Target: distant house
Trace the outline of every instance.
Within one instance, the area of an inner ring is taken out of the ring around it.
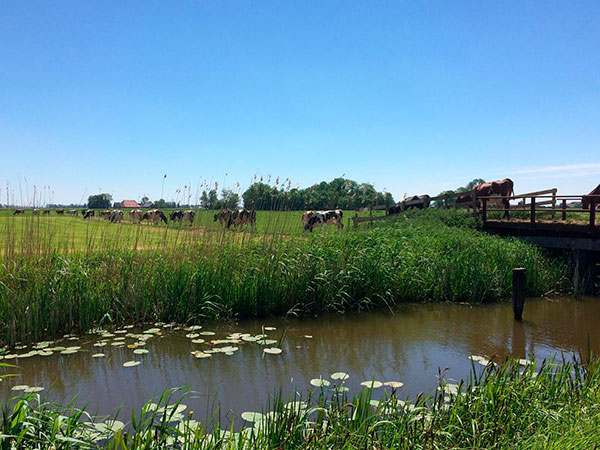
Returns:
[[[113,207],[117,209],[122,209],[120,208],[127,209],[135,209],[140,208],[140,205],[134,200],[124,200],[121,202],[114,203]]]

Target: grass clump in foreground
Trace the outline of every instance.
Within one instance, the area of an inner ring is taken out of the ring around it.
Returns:
[[[307,398],[286,403],[278,396],[272,403],[268,413],[243,413],[243,418],[228,424],[219,423],[217,410],[211,423],[205,424],[194,421],[179,400],[169,405],[174,391],[164,394],[156,404],[148,403],[139,411],[133,411],[129,425],[114,419],[99,420],[70,405],[64,406],[47,402],[38,395],[31,394],[2,404],[2,448],[83,448],[135,449],[166,448],[197,449],[311,449],[334,448],[356,449],[421,448],[435,449],[458,448],[557,448],[596,448],[600,443],[600,364],[596,358],[586,366],[575,360],[561,364],[543,363],[538,367],[533,363],[525,368],[510,360],[498,368],[491,364],[481,371],[474,365],[470,380],[459,385],[450,385],[441,378],[438,390],[429,395],[403,401],[398,390],[381,401],[374,401],[368,388],[350,399],[343,391],[341,382],[309,392]]]
[[[135,251],[120,250],[66,254],[15,254],[0,261],[0,340],[5,343],[34,342],[64,333],[83,332],[110,321],[116,324],[156,321],[194,323],[225,318],[235,319],[350,311],[390,306],[403,301],[457,301],[480,302],[510,297],[512,267],[527,268],[527,295],[538,296],[552,290],[563,280],[565,271],[562,264],[545,256],[542,250],[516,240],[493,237],[472,229],[451,227],[438,223],[424,224],[399,222],[363,231],[340,233],[314,233],[310,236],[267,241],[249,241],[244,244],[192,245],[161,250]]]

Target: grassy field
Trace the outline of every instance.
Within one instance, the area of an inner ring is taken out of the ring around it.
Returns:
[[[237,229],[225,230],[221,224],[212,220],[216,211],[204,210],[197,210],[193,226],[170,222],[166,224],[133,223],[127,213],[123,223],[114,224],[97,217],[85,220],[80,216],[58,216],[53,213],[49,216],[33,216],[31,211],[27,211],[25,215],[13,216],[10,210],[0,210],[0,247],[4,254],[12,252],[38,252],[42,251],[63,252],[118,249],[153,249],[183,245],[210,243],[234,240],[241,241],[259,238],[270,240],[279,235],[299,235],[303,234],[302,211],[277,212],[269,211],[258,211],[256,225],[253,229],[246,226]],[[347,218],[355,215],[354,211],[346,211],[344,215],[344,224],[347,229]],[[373,215],[382,215],[384,211],[374,211]],[[361,216],[368,215],[368,212],[362,212]],[[171,210],[165,210],[167,216]]]
[[[577,361],[540,364],[525,362],[526,368],[511,360],[497,367],[490,363],[483,371],[474,361],[471,377],[465,383],[452,384],[445,381],[442,372],[438,391],[409,400],[403,397],[401,387],[392,391],[390,396],[379,401],[372,400],[372,391],[368,389],[350,398],[343,390],[343,381],[333,379],[330,386],[317,388],[301,398],[286,402],[279,396],[267,404],[263,412],[249,413],[221,422],[219,410],[215,410],[213,423],[198,423],[185,407],[179,391],[165,393],[154,405],[148,404],[138,411],[126,411],[116,418],[95,417],[70,405],[51,404],[35,393],[2,403],[2,448],[154,449],[159,448],[204,449],[446,449],[516,448],[521,449],[592,449],[600,446],[600,364],[593,358],[587,365]],[[242,431],[234,432],[235,423],[243,424]]]

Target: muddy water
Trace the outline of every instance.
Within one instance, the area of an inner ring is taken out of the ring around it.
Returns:
[[[352,392],[360,389],[360,382],[374,378],[381,381],[402,381],[401,397],[411,396],[436,389],[438,369],[448,368],[447,378],[458,380],[468,375],[471,367],[468,356],[474,354],[501,359],[511,354],[520,358],[546,358],[561,351],[570,354],[586,349],[588,337],[596,350],[600,341],[600,300],[590,298],[579,300],[565,298],[552,300],[527,300],[523,323],[513,321],[510,303],[474,306],[438,304],[402,306],[395,311],[346,316],[333,316],[314,319],[253,321],[227,326],[205,326],[195,333],[212,330],[215,336],[199,336],[207,341],[224,338],[233,332],[259,334],[263,325],[278,328],[267,332],[270,338],[279,339],[284,329],[288,331],[280,355],[263,354],[263,346],[253,342],[235,344],[239,349],[231,355],[217,353],[206,359],[197,359],[189,352],[216,347],[205,344],[193,344],[186,335],[191,331],[162,328],[161,334],[146,340],[147,355],[137,355],[127,346],[139,340],[118,333],[103,347],[93,347],[99,336],[84,336],[77,340],[65,340],[51,345],[82,347],[77,353],[3,360],[17,365],[19,377],[1,382],[0,390],[5,398],[16,393],[10,389],[16,385],[43,386],[52,399],[63,400],[79,395],[79,403],[88,403],[88,410],[106,414],[113,413],[121,404],[128,413],[170,387],[189,386],[195,393],[184,401],[200,420],[217,400],[223,411],[263,410],[269,397],[279,388],[288,396],[296,389],[305,393],[311,379],[340,371],[351,374],[346,384]],[[125,337],[123,347],[112,346],[115,337]],[[131,360],[141,361],[141,365],[123,368],[123,363]],[[106,355],[101,358],[91,358],[98,351]],[[128,333],[140,333],[139,329],[127,329]],[[31,349],[22,349],[14,353],[26,353]]]

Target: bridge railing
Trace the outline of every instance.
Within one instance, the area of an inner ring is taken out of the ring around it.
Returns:
[[[560,212],[560,220],[566,223],[568,214],[577,213],[585,213],[590,232],[597,232],[596,221],[597,206],[600,205],[600,195],[557,195],[555,189],[543,191],[506,197],[509,201],[521,199],[521,203],[506,209],[507,208],[495,209],[504,211],[504,219],[509,219],[511,213],[518,212],[525,212],[531,228],[534,228],[539,222],[539,216],[546,215],[551,215],[554,220],[555,215]],[[497,201],[500,197],[484,197],[480,196],[481,206],[480,214],[483,222],[488,222],[488,212],[494,209],[490,208],[489,202],[493,200]],[[568,202],[583,202],[584,197],[589,200],[589,209],[569,207]],[[560,207],[556,206],[560,203]]]

